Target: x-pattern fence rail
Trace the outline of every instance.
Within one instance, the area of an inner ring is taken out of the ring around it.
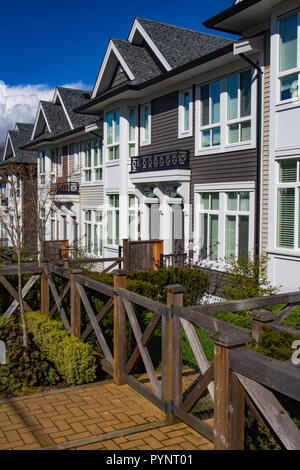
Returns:
[[[104,356],[101,362],[103,369],[112,376],[117,384],[127,383],[157,406],[165,411],[171,423],[175,416],[185,422],[214,443],[215,449],[244,449],[244,437],[245,402],[250,406],[257,416],[270,426],[287,449],[300,449],[300,432],[273,392],[280,394],[300,402],[300,369],[290,361],[280,362],[247,348],[246,344],[258,341],[266,324],[277,331],[285,329],[299,336],[299,330],[293,330],[281,324],[284,320],[300,303],[300,292],[267,296],[252,299],[189,307],[183,307],[183,287],[178,285],[167,286],[167,305],[126,290],[126,272],[121,270],[114,272],[114,287],[108,285],[82,275],[79,269],[69,269],[52,263],[44,263],[41,267],[32,264],[22,265],[22,272],[33,274],[22,290],[23,298],[41,276],[41,312],[52,316],[58,311],[66,328],[71,334],[85,340],[93,330]],[[285,305],[277,316],[267,310],[256,310],[252,312],[253,322],[252,332],[214,318],[215,314],[262,308],[280,304]],[[182,379],[183,373],[182,344],[183,330],[191,347],[200,372],[195,381],[184,392]],[[208,392],[214,403],[214,429],[192,413],[194,406]],[[159,380],[148,348],[155,331],[161,325],[161,381]],[[4,276],[16,273],[16,266],[5,266],[0,269],[0,281],[15,299],[4,315],[10,315],[18,305],[18,294]],[[197,334],[197,328],[207,332],[214,343],[214,361],[209,363],[203,350]],[[101,325],[103,318],[114,309],[114,335],[113,350],[108,345]],[[142,358],[149,381],[148,386],[133,376],[135,364]],[[143,332],[136,308],[152,312],[152,317]],[[99,311],[91,304],[87,291],[93,292],[106,299]],[[136,344],[129,358],[126,357],[127,335],[129,327],[133,333]],[[55,285],[55,275],[64,278],[66,283],[60,296]],[[70,295],[71,314],[68,318],[62,304],[66,295]],[[90,323],[81,332],[82,304]],[[51,290],[55,304],[49,310],[49,294]],[[31,309],[25,301],[26,311]]]

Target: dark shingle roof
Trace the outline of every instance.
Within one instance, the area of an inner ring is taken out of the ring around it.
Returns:
[[[4,147],[0,147],[0,161],[2,161],[4,153],[4,149],[6,149]]]
[[[233,42],[232,40],[225,38],[200,32],[179,27],[141,18],[137,18],[138,21],[152,40],[172,68],[176,68],[187,63],[202,57],[224,47]]]
[[[42,107],[50,127],[49,131],[53,134],[57,134],[65,132],[71,129],[71,128],[63,109],[60,105],[51,102],[45,101],[40,101]]]
[[[21,150],[21,147],[27,143],[30,140],[33,129],[33,124],[23,123],[16,123],[15,130],[9,130],[8,132],[14,152],[15,156],[18,161],[26,162],[30,162],[35,161],[37,157],[37,153],[34,151]]]
[[[78,107],[90,101],[91,96],[91,92],[89,91],[74,89],[63,87],[57,87],[61,98],[74,128],[92,124],[96,122],[97,118],[96,116],[82,115],[74,112],[73,110]]]
[[[157,76],[161,74],[160,70],[145,48],[143,47],[132,44],[128,41],[120,40],[116,39],[112,39],[112,41],[124,59],[133,74],[135,79],[131,81],[131,84],[138,84],[148,80]]]

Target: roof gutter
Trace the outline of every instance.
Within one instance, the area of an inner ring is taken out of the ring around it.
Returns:
[[[104,101],[110,98],[118,95],[128,90],[139,91],[155,84],[184,72],[195,67],[203,64],[212,60],[233,52],[233,46],[234,42],[233,42],[215,51],[200,58],[194,60],[175,69],[171,70],[140,84],[136,85],[129,83],[121,87],[111,91],[103,93],[103,94],[93,99],[89,102],[84,105],[73,110],[78,113],[83,113],[90,109],[91,107]],[[88,114],[93,114],[90,110]]]

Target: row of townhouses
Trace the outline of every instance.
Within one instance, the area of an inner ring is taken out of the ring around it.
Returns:
[[[41,101],[33,125],[17,124],[15,130],[8,133],[2,164],[21,150],[30,161],[37,158],[37,184],[41,195],[49,185],[54,201],[44,235],[47,240],[69,240],[70,244],[81,242],[86,253],[94,256],[117,257],[123,240],[164,240],[164,253],[185,252],[211,269],[222,270],[231,260],[258,254],[268,256],[270,281],[283,291],[300,289],[300,105],[300,6],[297,0],[237,0],[232,6],[204,23],[208,27],[219,32],[217,36],[140,18],[135,18],[127,40],[111,39],[92,92],[57,87],[52,102]],[[220,36],[222,31],[239,35],[240,39],[233,41]],[[42,220],[48,208],[39,206],[39,216]]]

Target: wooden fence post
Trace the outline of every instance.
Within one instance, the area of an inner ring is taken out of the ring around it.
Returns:
[[[237,339],[231,340],[217,332],[210,337],[215,342],[214,369],[214,450],[244,450],[244,444],[245,394],[242,386],[233,372],[229,367],[229,350],[235,347],[244,346],[244,342],[242,342]]]
[[[125,357],[126,351],[126,326],[125,313],[123,305],[121,305],[120,300],[118,293],[119,288],[126,288],[127,284],[126,270],[113,270],[114,278],[114,289],[115,293],[114,298],[114,362],[114,380],[117,385],[121,385],[125,383],[120,377],[120,371],[124,366]]]
[[[82,269],[79,268],[71,270],[70,284],[71,312],[70,318],[71,322],[70,328],[71,326],[71,336],[74,336],[80,339],[81,335],[81,300],[80,295],[76,286],[76,282],[75,277],[76,274],[82,274]]]
[[[44,316],[49,314],[49,284],[44,268],[44,260],[41,260],[41,263],[40,263],[42,271],[41,280],[41,312]]]
[[[167,294],[167,304],[169,308],[169,314],[166,323],[166,332],[164,340],[165,360],[166,387],[165,394],[165,398],[167,405],[167,419],[170,424],[177,422],[177,418],[173,415],[173,406],[180,407],[182,400],[182,327],[179,317],[173,316],[172,311],[172,305],[179,306],[183,306],[183,293],[185,292],[185,288],[180,285],[169,285],[165,287]]]
[[[257,310],[259,311],[254,311],[250,313],[250,315],[253,319],[252,326],[252,338],[257,342],[255,343],[259,343],[260,340],[263,333],[263,329],[267,324],[272,322],[276,319],[276,315],[274,313],[267,310]]]

